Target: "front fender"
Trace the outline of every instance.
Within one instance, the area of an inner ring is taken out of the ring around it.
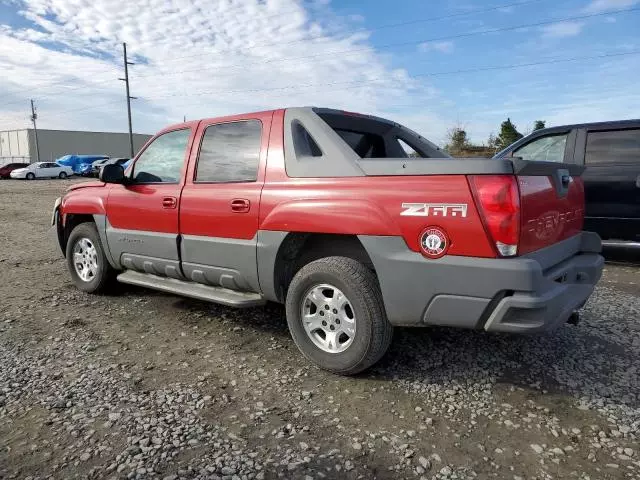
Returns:
[[[348,200],[304,199],[298,199],[276,205],[271,211],[267,213],[260,226],[260,230],[318,233],[363,235],[401,235],[400,227],[397,223],[387,212],[370,201],[352,199]]]
[[[84,189],[70,190],[63,198],[60,207],[60,211],[63,217],[63,223],[66,216],[70,214],[102,215],[106,215],[106,203],[108,190],[104,188],[90,188]]]

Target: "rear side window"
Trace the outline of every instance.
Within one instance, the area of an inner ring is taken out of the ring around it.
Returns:
[[[633,163],[640,164],[640,129],[629,129],[627,130],[619,130],[592,132],[587,133],[587,142],[585,156],[585,164],[616,164]]]
[[[514,151],[514,155],[530,161],[541,161],[563,163],[568,133],[564,134],[544,136],[533,141]]]
[[[374,133],[358,131],[338,129],[334,129],[337,134],[362,158],[385,158],[387,157],[384,139],[382,136]]]
[[[292,125],[292,134],[295,152],[297,157],[302,157],[306,156],[311,157],[322,157],[322,152],[317,143],[310,134],[300,122],[296,120]]]
[[[413,147],[407,143],[407,142],[400,138],[396,138],[397,141],[408,158],[419,158],[423,156]]]
[[[195,182],[252,182],[257,180],[261,145],[262,125],[259,120],[249,120],[208,126],[204,133],[199,154],[195,178]]]
[[[184,162],[186,149],[190,134],[190,129],[184,129],[165,133],[159,136],[146,148],[135,162],[132,179],[137,183],[178,183],[181,176],[181,172]]]

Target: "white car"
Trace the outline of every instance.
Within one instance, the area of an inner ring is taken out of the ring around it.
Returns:
[[[38,178],[57,178],[64,179],[74,174],[71,167],[64,166],[51,162],[39,162],[31,164],[27,167],[14,170],[10,173],[10,177],[14,179],[23,179],[32,180]]]

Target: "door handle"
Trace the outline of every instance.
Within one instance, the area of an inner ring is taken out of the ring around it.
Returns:
[[[168,209],[175,209],[177,206],[177,198],[175,197],[164,197],[162,200],[162,204],[163,208]]]
[[[250,208],[250,201],[246,199],[233,199],[231,202],[231,210],[236,213],[245,213],[249,212]]]

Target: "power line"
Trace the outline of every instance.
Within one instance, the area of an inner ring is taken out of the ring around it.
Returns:
[[[640,50],[636,51],[619,53],[613,53],[591,56],[575,57],[560,59],[552,59],[544,61],[497,66],[490,66],[441,72],[424,73],[416,75],[421,77],[436,76],[442,76],[469,73],[478,73],[484,71],[491,71],[503,69],[512,69],[523,68],[548,64],[569,63],[584,60],[589,60],[605,58],[612,58],[636,55],[640,55]],[[56,112],[54,116],[47,118],[58,118],[65,114],[91,110],[104,106],[119,104],[121,100],[116,100],[89,106],[65,110]],[[321,90],[314,93],[324,93],[359,88],[362,84],[373,83],[378,80],[373,80],[369,82],[347,82],[355,85],[338,88],[334,88]],[[257,89],[253,90],[245,90],[232,92],[235,94],[241,94],[250,92],[269,91],[274,89]],[[341,82],[307,85],[312,87],[331,86]],[[280,95],[270,96],[270,98],[277,98],[290,97],[291,93],[284,93]],[[182,105],[188,105],[196,103],[202,104],[202,98],[192,102],[182,103]],[[194,94],[198,96],[213,93],[220,93],[220,91],[211,92],[207,91]],[[278,89],[289,89],[291,86],[285,87],[278,87]],[[414,104],[408,104],[404,106],[414,106]],[[394,108],[398,106],[391,106],[388,108]]]
[[[359,52],[373,48],[382,49],[398,46],[443,40],[448,39],[461,38],[520,29],[553,24],[573,20],[591,18],[601,16],[640,11],[640,8],[630,8],[615,11],[611,11],[579,16],[567,17],[555,20],[528,24],[523,24],[515,26],[471,32],[449,36],[409,42],[401,42],[379,46],[370,47],[348,50],[327,52],[311,56],[276,59],[256,63],[270,63],[290,60],[311,59],[327,55],[345,54]],[[468,69],[459,71],[412,75],[415,76],[431,76],[458,73],[464,73],[470,71],[479,71],[475,69]],[[533,62],[533,64],[527,64],[512,66],[483,67],[483,69],[520,68],[522,66],[531,66],[534,64],[543,64],[547,62]],[[137,78],[146,78],[160,75],[165,76],[173,74],[190,72],[192,70],[186,70],[175,72],[137,76]],[[602,56],[588,57],[591,58],[604,58],[608,56],[612,56],[625,55],[630,53],[614,54]],[[49,98],[56,95],[49,95],[41,98]],[[247,63],[237,65],[245,67]],[[201,67],[197,71],[207,70]],[[570,59],[561,61],[576,61]],[[274,89],[281,89],[284,87],[278,87]],[[220,68],[220,66],[212,67],[213,68]],[[367,82],[356,82],[360,84]],[[76,88],[87,88],[84,86]],[[505,8],[504,4],[501,8]]]
[[[507,27],[496,28],[458,34],[414,41],[399,42],[376,46],[370,46],[353,49],[325,52],[309,56],[286,57],[277,59],[267,60],[256,62],[222,65],[177,71],[135,76],[139,79],[161,76],[163,77],[186,73],[199,72],[214,68],[244,68],[248,65],[277,63],[295,60],[311,60],[322,57],[358,53],[371,50],[373,48],[380,50],[397,47],[439,41],[456,39],[501,32],[512,31],[521,29],[555,24],[573,20],[577,20],[617,14],[635,12],[640,11],[640,7],[576,16],[566,17],[559,19]],[[233,73],[210,75],[208,78],[231,76],[236,75]],[[69,91],[87,87],[83,86],[71,89],[67,89],[65,93]],[[506,4],[496,8],[507,8]],[[55,95],[39,97],[42,98],[49,98]]]
[[[464,38],[480,35],[510,31],[521,29],[555,24],[573,20],[578,20],[616,14],[635,12],[639,11],[640,7],[568,17],[547,21],[478,31],[414,41],[390,43],[385,45],[361,47],[362,48],[325,52],[309,56],[287,57],[257,62],[214,66],[163,73],[140,75],[135,78],[149,78],[159,76],[165,77],[185,73],[197,72],[214,68],[243,68],[248,65],[277,63],[295,60],[306,60],[319,58],[325,56],[343,55],[368,51],[373,48],[380,50],[390,48],[431,42]],[[541,0],[528,0],[530,1],[503,5],[491,8],[496,9],[525,4]],[[67,89],[64,93],[79,89],[85,89],[86,85]],[[384,28],[403,25],[408,22],[403,22],[399,24],[392,24],[376,28]],[[209,76],[209,78],[216,77],[233,76],[233,73]],[[38,98],[50,98],[59,94],[46,95]],[[451,14],[445,17],[459,16],[463,14]],[[430,19],[410,21],[416,23]],[[95,83],[107,83],[111,79]],[[5,106],[15,102],[9,102],[1,106]],[[444,17],[435,17],[431,20],[439,19]],[[184,59],[191,57],[175,57]],[[477,13],[484,10],[471,12]],[[207,54],[198,54],[202,56]]]
[[[567,63],[588,60],[620,57],[640,54],[640,50],[628,52],[609,53],[599,55],[583,56],[546,60],[516,64],[486,66],[438,72],[428,72],[411,75],[411,78],[416,78],[442,76],[490,71],[524,68],[528,67],[562,63]],[[149,97],[155,100],[164,98],[175,97],[185,97],[215,94],[223,94],[256,93],[321,86],[350,85],[352,84],[357,87],[368,84],[373,84],[381,80],[387,79],[387,76],[381,76],[367,80],[363,80],[340,82],[297,84],[277,87],[253,89],[233,90],[216,90],[200,91],[187,94],[181,94],[175,93],[164,95]]]
[[[111,101],[95,105],[56,112],[54,116],[47,118],[60,118],[63,114],[91,110],[95,111],[99,107],[117,104],[119,104],[120,100],[115,101]],[[386,110],[392,111],[393,109],[407,107],[414,107],[416,103],[410,103],[408,104],[395,104],[386,106]],[[627,98],[628,94],[622,95],[611,95],[596,102],[590,102],[590,104],[600,103],[608,99]],[[346,88],[321,90],[314,93],[321,93],[332,92],[342,90],[348,90],[355,87],[344,87]],[[204,103],[202,99],[197,99],[196,101],[183,103],[180,105],[185,106]],[[290,93],[284,93],[284,94],[272,96],[270,98],[286,98],[290,97]],[[610,89],[612,90],[598,91],[600,93],[615,93],[619,91],[616,89]],[[468,110],[461,113],[467,113],[476,115],[479,112]],[[503,110],[508,111],[510,107],[504,107]],[[640,54],[640,51],[631,53],[629,53],[632,54]],[[583,101],[580,105],[586,105]]]
[[[373,49],[380,50],[397,47],[447,40],[457,39],[502,32],[511,31],[527,28],[550,25],[574,20],[578,20],[616,14],[635,12],[640,11],[640,7],[577,16],[567,17],[555,20],[525,24],[514,26],[497,28],[446,36],[436,37],[425,39],[392,43],[381,45],[374,45],[352,49],[324,52],[319,54],[291,57],[286,57],[255,62],[245,62],[236,64],[218,65],[207,67],[201,66],[197,68],[185,70],[150,74],[137,76],[137,78],[147,78],[159,76],[163,77],[185,73],[189,73],[205,71],[210,69],[229,68],[245,68],[249,65],[267,64],[294,61],[311,60],[326,56],[347,55],[369,51]],[[228,76],[234,74],[228,74],[223,76]],[[208,76],[211,78],[216,76]]]
[[[56,111],[55,115],[48,118],[59,118],[61,115],[69,113],[74,113],[87,110],[94,110],[98,107],[106,106],[116,104],[120,104],[122,100],[118,100],[105,102],[98,104],[94,104],[89,106],[59,111]]]
[[[307,8],[312,8],[315,6],[311,4],[303,4],[293,9],[283,11],[285,12],[280,12],[260,17],[260,20],[268,19],[273,17],[291,14],[300,12],[301,7],[305,12]],[[60,81],[47,84],[36,85],[27,90],[18,91],[17,94],[30,92],[35,88],[48,87],[66,83],[69,80],[62,80]],[[234,13],[237,11],[243,11],[247,6],[240,6],[240,7],[224,12],[225,14]],[[149,41],[136,42],[137,46],[141,45],[154,44],[157,40],[147,40]],[[107,83],[113,81],[110,79],[94,83]],[[256,7],[262,7],[267,5],[258,3]],[[82,89],[86,87],[76,87],[70,90]],[[96,73],[92,73],[92,75],[100,75],[104,73],[98,72]],[[179,38],[188,36],[186,34],[177,36]],[[172,38],[176,38],[176,36],[172,34]],[[533,1],[543,1],[541,0],[530,0]],[[143,57],[145,56],[141,54],[137,54]],[[523,2],[527,4],[531,2]],[[10,102],[14,104],[18,102]]]
[[[456,18],[494,11],[506,8],[511,8],[536,3],[548,0],[527,0],[523,1],[505,4],[493,7],[472,10],[440,16],[382,25],[349,33],[350,35],[369,32],[421,23],[433,22],[447,19]],[[284,46],[307,42],[307,41],[325,37],[326,33],[322,33],[315,36],[311,36],[303,39],[286,42],[276,42],[259,45],[241,49],[244,51],[271,46],[276,46],[280,45]],[[18,91],[16,94],[27,93],[36,88],[48,87],[65,84],[67,80],[51,83],[53,84],[34,86],[28,90]],[[201,56],[211,55],[211,53],[202,53],[193,55],[164,58],[163,61],[175,59],[183,60],[189,58],[193,58]],[[87,88],[84,86],[66,88],[64,92],[72,91]],[[110,78],[102,81],[94,82],[96,84],[107,83],[112,81]],[[236,50],[230,49],[216,52],[218,54],[231,52]],[[179,72],[172,72],[171,75],[179,73],[185,73],[193,71],[199,71],[199,69]],[[2,104],[2,106],[20,102],[22,101],[15,101]],[[263,19],[270,18],[280,14],[275,14],[260,18]],[[137,78],[145,78],[152,75],[144,75]],[[40,98],[47,98],[52,95],[39,97]],[[433,40],[424,40],[419,42],[431,41]],[[141,42],[144,44],[150,42]]]
[[[486,8],[474,9],[464,12],[453,13],[440,16],[418,19],[394,23],[380,25],[369,28],[344,33],[350,35],[373,32],[385,29],[402,27],[421,23],[425,23],[461,17],[468,16],[481,13],[485,13],[502,9],[516,7],[540,2],[548,0],[527,0]],[[271,46],[286,46],[307,42],[307,41],[326,37],[326,33],[322,32],[317,35],[313,35],[302,39],[285,42],[262,43],[251,47],[241,48],[243,52]],[[163,62],[174,59],[181,60],[203,56],[211,55],[211,52],[190,55],[162,58]],[[235,48],[215,52],[216,54],[236,52]]]

